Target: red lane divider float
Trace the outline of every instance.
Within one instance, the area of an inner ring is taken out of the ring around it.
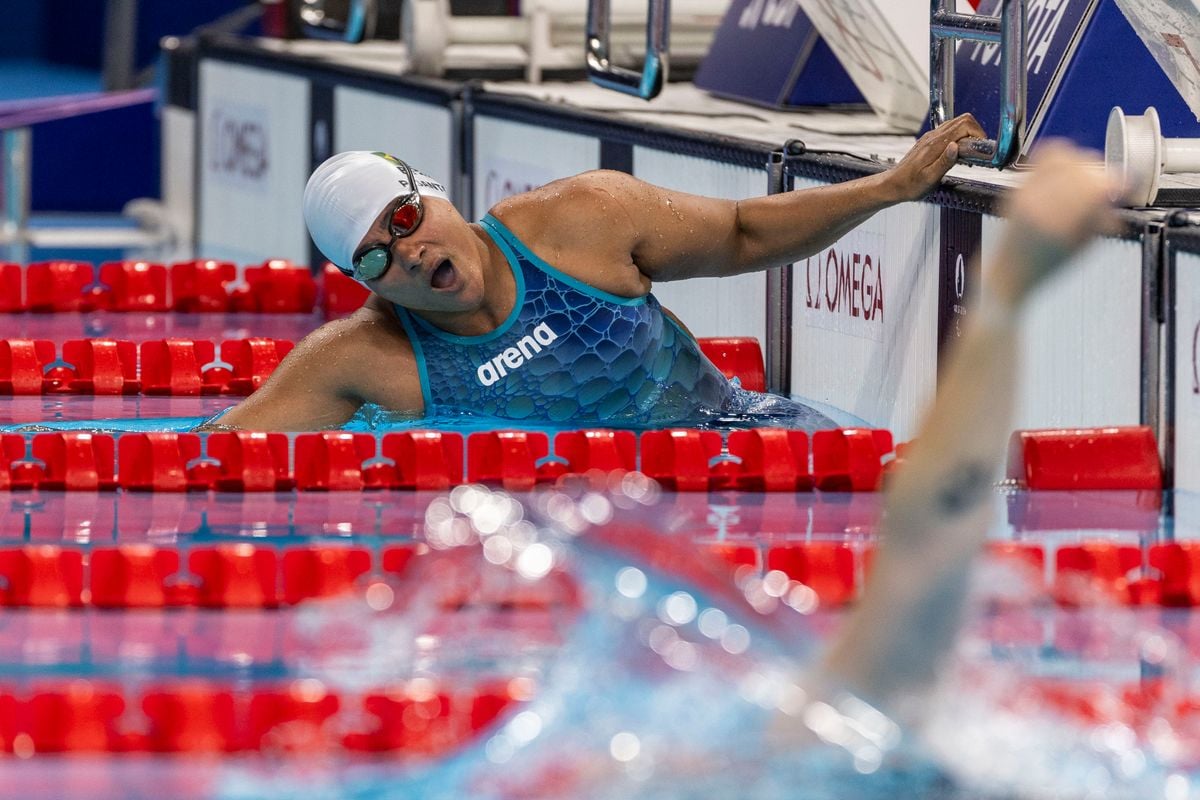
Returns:
[[[23,273],[20,265],[8,262],[0,262],[0,313],[11,313],[25,311],[27,307],[22,293],[22,277]]]
[[[91,263],[72,261],[49,261],[29,264],[24,273],[25,280],[24,307],[30,311],[42,313],[87,311],[94,310],[96,306],[94,293],[85,292],[85,288],[94,285],[94,269]]]
[[[110,435],[68,432],[34,434],[35,459],[45,463],[24,462],[16,436],[0,454],[0,484],[15,488],[105,489],[115,485],[134,491],[282,491],[286,490],[355,491],[366,489],[444,489],[464,482],[464,443],[461,434],[435,431],[403,431],[378,436],[363,433],[327,432],[295,435],[295,472],[290,464],[287,433],[227,432],[200,435],[187,433],[121,434],[115,462],[111,457],[114,442]],[[497,431],[471,433],[466,439],[465,480],[523,490],[570,475],[591,475],[638,468],[649,476],[676,491],[740,490],[789,492],[811,490],[814,481],[808,470],[807,436],[803,432],[766,429],[731,432],[726,446],[716,431],[676,430],[642,432],[640,439],[631,431],[593,430],[559,432],[552,442],[543,432]],[[817,433],[835,441],[866,441],[860,462],[842,460],[825,484],[852,490],[876,488],[882,466],[871,442],[890,439],[888,432],[852,430]],[[202,381],[194,366],[204,359],[188,349],[147,342],[150,360],[173,361],[174,367],[154,367],[144,379],[154,391],[171,381],[179,391],[196,391]],[[113,389],[119,385],[117,377],[109,375]]]
[[[249,395],[263,384],[294,346],[290,341],[262,338],[248,338],[217,343],[212,341],[184,339],[150,340],[136,345],[129,341],[106,339],[67,340],[62,344],[61,364],[56,358],[55,345],[48,340],[0,340],[0,394],[40,394],[52,392],[67,392],[79,394],[114,394],[187,395],[226,393]],[[214,359],[219,351],[221,361]]]
[[[738,378],[743,388],[753,391],[766,392],[765,377],[765,363],[760,344],[754,337],[735,337],[713,338],[702,338],[698,340],[702,351],[722,372],[728,378]]]
[[[230,311],[229,285],[236,281],[237,269],[233,263],[213,260],[194,260],[173,265],[169,272],[169,277],[174,310],[181,312],[198,312],[221,313]]]
[[[229,262],[198,260],[169,265],[139,261],[105,262],[97,271],[90,262],[64,260],[33,263],[22,269],[18,264],[0,264],[0,284],[6,297],[0,301],[0,312],[32,311],[42,313],[103,311],[126,312],[240,312],[306,314],[314,310],[319,288],[309,268],[276,258],[243,270],[243,283],[237,285],[237,267]]]
[[[61,363],[57,363],[54,343],[47,340],[0,340],[0,394],[31,395],[59,392],[92,395],[135,394],[185,396],[220,394],[249,395],[263,384],[294,346],[290,341],[264,338],[221,341],[219,348],[221,362],[216,361],[218,346],[215,342],[184,339],[153,340],[135,344],[129,341],[105,339],[67,340],[62,345]]]
[[[1162,472],[1153,431],[1147,426],[1131,426],[1069,430],[1027,430],[1014,432],[1010,442],[1008,458],[1008,477],[1032,490],[1162,490]]]
[[[323,268],[322,275],[323,290],[322,299],[322,310],[327,319],[344,316],[352,313],[362,306],[371,293],[366,287],[344,274],[331,263],[326,263]]]
[[[237,608],[269,608],[331,597],[364,588],[370,582],[404,577],[415,556],[429,552],[424,544],[402,543],[385,546],[376,554],[364,547],[338,544],[282,548],[239,542],[208,546],[193,546],[186,550],[140,543],[88,549],[58,545],[28,545],[0,548],[0,607],[77,608],[87,606],[112,609],[181,607]]]
[[[430,757],[444,755],[474,738],[502,715],[530,698],[535,686],[527,679],[486,679],[465,686],[451,686],[420,678],[360,693],[338,692],[313,679],[299,679],[286,684],[250,689],[199,681],[158,682],[139,688],[80,680],[38,682],[23,690],[0,689],[0,751],[26,758],[39,754],[90,752],[221,753],[248,752],[306,753],[344,750],[361,752],[400,753]]]

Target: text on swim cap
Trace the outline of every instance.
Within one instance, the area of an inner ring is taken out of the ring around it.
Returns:
[[[477,368],[477,380],[484,386],[491,386],[507,375],[510,370],[515,370],[556,340],[559,336],[543,321],[533,329],[532,333],[519,339],[515,346],[507,348]]]

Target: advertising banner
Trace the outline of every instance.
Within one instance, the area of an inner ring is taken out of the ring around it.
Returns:
[[[199,251],[209,258],[228,259],[243,264],[279,257],[305,265],[309,257],[308,239],[302,216],[302,192],[309,173],[309,81],[250,67],[207,60],[200,64],[199,120]]]

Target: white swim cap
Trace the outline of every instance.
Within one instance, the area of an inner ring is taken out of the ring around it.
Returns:
[[[303,212],[308,231],[319,250],[334,264],[346,270],[352,269],[353,256],[359,244],[383,209],[398,197],[412,190],[398,159],[385,153],[366,151],[347,151],[335,155],[323,162],[310,177],[303,193]],[[435,197],[450,200],[445,186],[413,168],[421,197]]]

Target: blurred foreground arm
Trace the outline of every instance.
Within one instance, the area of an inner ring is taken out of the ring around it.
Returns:
[[[1016,372],[1017,312],[1042,279],[1058,270],[1092,235],[1112,225],[1103,173],[1082,164],[1083,153],[1063,143],[1042,148],[1026,184],[1008,199],[1006,228],[996,259],[985,268],[980,307],[973,312],[939,388],[937,398],[905,462],[887,490],[880,550],[863,598],[816,674],[815,688],[847,689],[887,711],[903,713],[904,696],[933,682],[938,664],[957,636],[971,558],[979,549],[991,521],[994,484],[1012,427]]]

